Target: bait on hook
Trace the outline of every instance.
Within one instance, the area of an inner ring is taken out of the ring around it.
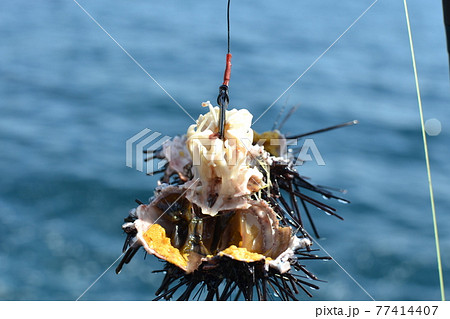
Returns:
[[[194,298],[225,300],[243,298],[247,300],[268,300],[275,294],[282,300],[297,300],[297,295],[301,290],[310,296],[309,288],[319,288],[312,282],[318,280],[303,264],[304,260],[323,259],[311,249],[312,241],[305,229],[302,214],[306,215],[316,235],[318,235],[307,205],[314,206],[326,213],[341,218],[334,208],[311,197],[307,192],[315,192],[326,198],[333,198],[345,202],[349,202],[333,194],[324,187],[312,184],[299,174],[292,161],[282,155],[282,145],[286,140],[280,132],[274,131],[257,134],[251,129],[252,115],[245,109],[226,110],[227,122],[222,139],[218,137],[220,109],[207,102],[202,104],[210,110],[199,117],[196,124],[191,125],[185,135],[172,138],[150,156],[154,158],[165,159],[168,163],[154,195],[147,204],[141,204],[130,212],[122,228],[127,235],[124,248],[125,255],[116,270],[118,274],[142,246],[149,253],[167,262],[164,268],[165,276],[156,294],[156,300],[163,299],[188,300]],[[261,135],[265,141],[259,144]],[[293,269],[302,273],[296,275]]]
[[[311,297],[310,289],[318,289],[318,278],[305,267],[304,261],[330,259],[318,255],[312,248],[312,239],[304,228],[305,214],[317,238],[319,235],[307,206],[314,206],[327,214],[343,219],[336,213],[336,209],[311,197],[310,193],[319,193],[322,197],[335,199],[345,203],[349,202],[335,195],[326,187],[314,185],[299,173],[286,153],[286,137],[277,130],[257,134],[251,127],[253,115],[246,109],[227,109],[229,102],[228,86],[230,79],[231,61],[229,29],[229,4],[228,0],[228,50],[223,84],[219,87],[218,106],[214,107],[209,101],[201,105],[209,109],[182,135],[165,142],[160,149],[151,152],[148,157],[167,161],[163,174],[148,204],[137,201],[139,206],[131,211],[122,227],[127,236],[123,249],[124,255],[116,270],[118,274],[141,247],[165,262],[164,269],[156,271],[165,273],[155,299],[178,300],[239,300],[269,300],[275,297],[282,300],[296,300],[301,291]],[[297,136],[301,137],[357,123],[354,121]]]

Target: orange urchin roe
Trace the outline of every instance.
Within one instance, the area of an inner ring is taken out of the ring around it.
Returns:
[[[231,246],[220,252],[219,255],[226,255],[236,260],[248,262],[252,262],[261,260],[263,259],[270,260],[270,258],[268,258],[261,254],[255,253],[253,253],[242,247],[238,247],[234,245],[231,245]]]
[[[146,242],[150,248],[154,250],[159,257],[183,269],[187,269],[187,255],[183,256],[178,249],[172,246],[169,238],[166,237],[166,233],[165,229],[161,226],[157,224],[153,224],[144,234],[143,237]]]

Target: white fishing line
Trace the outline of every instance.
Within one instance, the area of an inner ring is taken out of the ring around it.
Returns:
[[[82,298],[84,294],[85,294],[102,278],[109,270],[126,252],[124,252],[104,271],[82,294],[75,300],[78,301]],[[178,200],[184,196],[187,191],[199,181],[199,179],[196,179],[175,201],[148,227],[150,227],[154,224],[171,208]]]
[[[124,252],[106,269],[87,289],[74,301],[79,301],[84,295],[85,294],[102,278],[116,262],[126,253]]]
[[[252,124],[253,125],[272,108],[272,106],[276,104],[278,100],[294,86],[312,67],[331,49],[349,30],[378,2],[378,0],[376,0],[361,14],[353,22],[328,48],[311,63],[308,67],[290,86],[262,113]]]
[[[115,38],[112,37],[100,24],[88,11],[75,0],[73,0],[85,13],[93,22],[97,24],[97,26],[101,28],[103,32],[107,34],[109,38],[111,38],[116,44],[140,69],[158,85],[173,101],[181,109],[195,122],[195,120],[180,103],[173,98],[172,95],[167,92],[153,76],[149,74],[149,73],[128,51],[123,48],[123,46],[118,43]]]
[[[313,240],[313,242],[317,244],[321,250],[323,250],[328,256],[332,258],[332,259],[346,274],[362,291],[374,301],[376,301],[372,296],[370,293],[368,293],[366,289],[351,275],[350,274],[344,267],[340,265],[341,264],[322,247],[316,240]],[[311,236],[308,237],[312,238]]]

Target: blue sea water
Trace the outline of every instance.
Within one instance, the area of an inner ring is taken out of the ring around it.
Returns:
[[[74,300],[120,255],[124,237],[120,225],[137,198],[145,201],[151,194],[157,180],[125,165],[125,141],[146,127],[172,137],[184,132],[192,121],[162,89],[119,47],[118,42],[194,119],[202,112],[201,101],[215,100],[223,73],[226,49],[225,1],[165,0],[106,1],[78,0],[79,4],[102,26],[104,31],[73,1],[50,1],[2,0],[0,6],[0,300]],[[321,235],[320,245],[376,300],[436,300],[440,298],[436,253],[420,123],[403,3],[399,0],[379,0],[254,126],[259,131],[271,129],[277,115],[283,107],[301,106],[283,127],[283,133],[301,133],[356,119],[361,124],[313,137],[326,165],[321,167],[309,161],[298,169],[318,184],[346,188],[350,205],[329,201],[346,220],[342,221],[313,210]],[[231,107],[247,107],[257,118],[306,70],[373,1],[330,0],[304,1],[232,1],[231,21],[233,65],[230,87]],[[425,119],[436,118],[442,123],[442,133],[428,138],[445,282],[450,285],[449,151],[450,100],[448,59],[442,17],[441,1],[409,0],[409,5]],[[118,276],[111,269],[83,296],[83,300],[152,300],[162,276],[150,272],[163,264],[141,251]],[[369,300],[368,295],[333,261],[307,263],[308,268],[324,281],[312,300]]]

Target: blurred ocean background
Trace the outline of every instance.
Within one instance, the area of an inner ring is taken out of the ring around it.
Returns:
[[[50,1],[2,0],[0,8],[0,300],[74,300],[120,255],[124,237],[120,226],[137,199],[147,201],[158,179],[125,166],[125,141],[146,127],[169,136],[183,133],[193,121],[72,1]],[[301,106],[283,127],[284,134],[302,133],[356,119],[360,121],[359,125],[313,136],[326,165],[322,167],[308,161],[298,170],[318,184],[346,188],[350,205],[329,201],[346,220],[342,221],[313,209],[322,239],[318,242],[377,300],[440,300],[436,254],[420,123],[403,5],[403,1],[379,0],[254,126],[259,131],[271,129],[277,115],[283,107]],[[128,1],[78,0],[80,4],[195,118],[202,112],[201,102],[216,99],[224,68],[226,49],[226,1],[137,0]],[[231,18],[233,65],[230,86],[231,107],[248,108],[256,118],[374,1],[330,0],[308,1],[231,1]],[[425,119],[437,118],[442,124],[441,134],[428,138],[445,280],[450,288],[450,199],[449,127],[450,109],[449,72],[442,15],[441,1],[409,0],[409,5]],[[150,273],[163,265],[142,251],[117,276],[111,268],[81,300],[151,300],[162,275]],[[308,268],[324,281],[312,300],[370,300],[335,262],[307,262]]]

